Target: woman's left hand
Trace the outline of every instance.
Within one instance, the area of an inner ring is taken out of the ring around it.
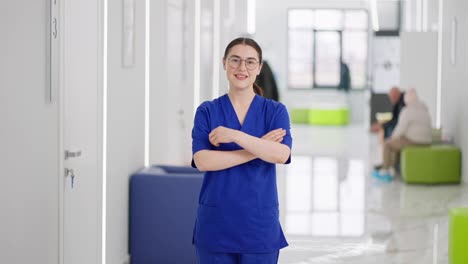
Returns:
[[[238,131],[233,129],[227,128],[223,126],[220,126],[211,131],[209,135],[209,140],[211,144],[217,147],[222,143],[230,143],[234,141],[236,133],[240,132]]]

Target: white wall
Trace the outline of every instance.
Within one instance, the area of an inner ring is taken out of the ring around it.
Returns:
[[[171,90],[167,86],[167,77],[165,65],[167,58],[166,48],[167,46],[165,39],[167,28],[167,5],[166,1],[153,1],[150,6],[150,55],[150,90],[150,125],[149,164],[164,162],[164,155],[165,149],[169,147],[167,144],[168,140],[162,140],[170,135],[160,124],[167,123],[167,114],[159,114],[161,109],[169,105],[166,100],[163,100],[164,96],[164,88],[169,92]]]
[[[201,58],[200,65],[200,101],[211,100],[213,92],[211,88],[213,84],[213,70],[215,66],[213,62],[214,58],[217,54],[214,54],[214,45],[213,41],[214,35],[214,15],[214,4],[213,0],[208,1],[201,1],[201,39],[200,54],[201,52],[200,60]],[[218,64],[221,62],[218,60]]]
[[[446,133],[454,139],[455,144],[461,147],[463,155],[462,154],[463,163],[462,169],[464,176],[464,181],[468,183],[468,138],[467,134],[468,128],[468,105],[465,100],[468,98],[467,79],[468,70],[467,67],[467,44],[466,39],[468,31],[467,22],[468,6],[468,2],[464,0],[444,0],[443,15],[442,74],[442,83],[441,122],[443,133]],[[455,16],[458,21],[458,30],[456,40],[456,62],[454,65],[450,63],[452,28],[452,20]]]
[[[433,32],[402,32],[400,36],[401,38],[401,87],[405,90],[412,87],[416,89],[418,95],[424,103],[428,106],[432,121],[432,125],[436,126],[437,82],[437,33]]]
[[[135,0],[134,64],[130,67],[122,67],[122,55],[123,1],[108,1],[108,79],[107,136],[107,224],[106,237],[107,245],[106,252],[108,264],[123,264],[127,257],[128,247],[129,178],[130,174],[144,166],[144,130],[145,46],[145,0]]]
[[[439,0],[426,0],[422,1],[408,0],[401,0],[402,10],[402,30],[409,32],[418,32],[437,31],[438,24],[438,20]]]
[[[194,99],[194,28],[195,14],[194,1],[177,0],[153,1],[150,7],[151,11],[150,44],[150,164],[163,164],[186,165],[190,163],[190,133],[193,120]]]
[[[390,36],[379,36],[373,38],[372,45],[373,49],[372,54],[372,64],[371,71],[373,71],[372,91],[375,93],[382,93],[386,94],[392,86],[400,86],[400,69],[401,65],[400,44],[400,37]]]
[[[287,29],[288,25],[287,20],[287,15],[288,9],[295,8],[328,8],[357,9],[355,8],[367,9],[368,5],[368,1],[330,1],[308,0],[275,1],[263,0],[257,0],[257,29],[254,37],[259,43],[263,50],[265,59],[269,61],[277,82],[281,100],[289,107],[297,105],[306,105],[312,102],[322,102],[349,101],[351,106],[351,120],[354,122],[361,122],[367,119],[368,96],[366,91],[354,92],[353,90],[348,97],[337,91],[312,90],[306,91],[289,91],[287,85],[287,54],[288,48]]]
[[[59,248],[58,235],[59,226],[58,163],[58,114],[57,91],[54,91],[54,100],[52,104],[45,104],[46,74],[46,13],[46,1],[28,0],[19,1],[0,1],[0,31],[2,35],[0,43],[1,58],[0,63],[0,179],[0,263],[44,263],[51,264],[58,263]]]

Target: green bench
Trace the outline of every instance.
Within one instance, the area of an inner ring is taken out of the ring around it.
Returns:
[[[403,180],[407,183],[438,184],[441,183],[459,183],[461,179],[461,153],[460,149],[453,145],[441,144],[442,145],[420,146],[412,146],[406,147],[402,150],[400,162],[401,164],[401,175]]]
[[[449,260],[451,264],[464,264],[468,263],[468,249],[467,251],[468,243],[468,208],[452,208],[450,212],[449,235]]]
[[[345,107],[329,108],[293,108],[291,111],[291,122],[298,124],[324,125],[345,125],[349,123],[349,109]]]

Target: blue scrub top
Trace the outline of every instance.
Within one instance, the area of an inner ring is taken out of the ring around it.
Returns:
[[[279,214],[275,164],[256,159],[249,162],[230,168],[218,171],[209,171],[205,173],[204,179],[199,198],[199,205],[194,232],[193,242],[196,246],[215,252],[248,253],[261,253],[270,252],[288,246],[279,222]],[[222,144],[218,147],[213,146],[209,141],[208,134],[219,125],[242,131],[252,136],[261,137],[274,129],[282,128],[287,131],[281,143],[291,148],[292,144],[289,116],[284,104],[256,95],[249,108],[242,126],[227,94],[212,101],[205,102],[199,106],[196,112],[192,134],[192,149],[193,153],[203,150],[212,150],[229,151],[243,149],[235,143]],[[291,163],[289,157],[286,163]],[[195,167],[193,160],[191,165]]]

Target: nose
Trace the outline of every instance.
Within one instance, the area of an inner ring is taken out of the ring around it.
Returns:
[[[239,69],[243,70],[247,70],[246,65],[246,60],[241,60],[239,65]]]

